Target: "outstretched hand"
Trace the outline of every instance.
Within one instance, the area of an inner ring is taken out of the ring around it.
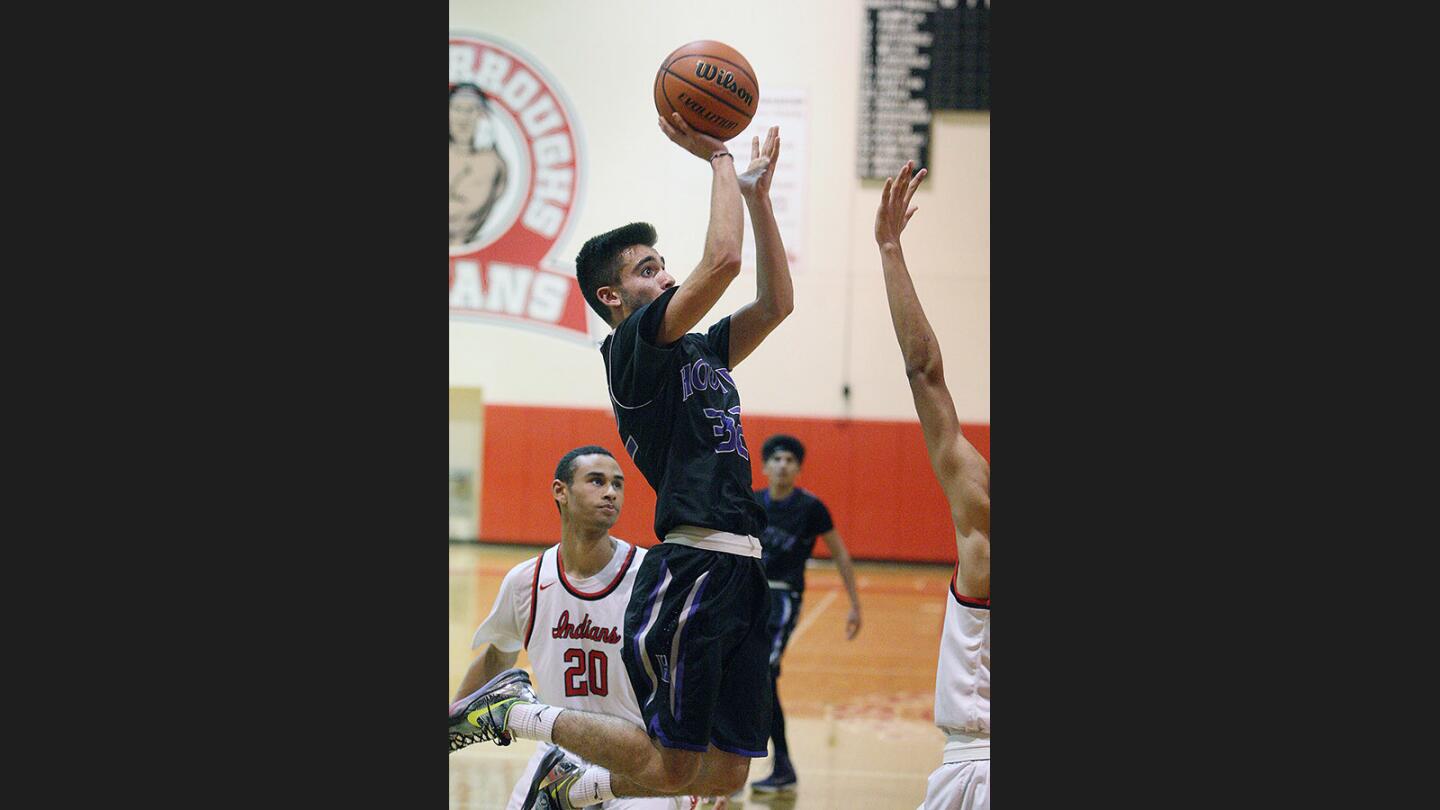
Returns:
[[[880,246],[899,244],[900,236],[911,217],[918,210],[918,206],[910,206],[911,200],[927,172],[923,167],[911,177],[914,166],[914,161],[907,161],[896,178],[887,178],[875,222],[875,239]]]
[[[741,194],[750,197],[763,197],[768,195],[780,149],[780,138],[777,126],[771,126],[767,132],[763,150],[758,136],[752,137],[752,151],[750,164],[738,178]]]

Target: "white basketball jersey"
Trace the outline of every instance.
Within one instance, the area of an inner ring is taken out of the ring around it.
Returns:
[[[958,564],[946,598],[946,608],[938,662],[934,713],[936,725],[948,733],[989,736],[990,730],[990,599],[978,600],[963,596],[957,591]]]
[[[529,620],[523,636],[531,664],[534,688],[543,704],[608,714],[624,718],[641,727],[645,726],[622,659],[624,619],[632,588],[645,550],[618,540],[614,559],[597,576],[580,581],[565,572],[559,545],[546,550],[541,556],[531,584]]]

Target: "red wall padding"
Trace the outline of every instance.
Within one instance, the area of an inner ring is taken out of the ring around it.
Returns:
[[[744,418],[746,444],[751,453],[752,474],[756,488],[765,486],[760,453],[765,438],[775,433],[790,433],[806,444],[807,456],[799,483],[825,501],[852,557],[865,559],[954,563],[954,535],[947,504],[930,468],[918,422],[818,419],[747,414]],[[558,541],[559,519],[549,491],[556,463],[569,450],[588,443],[604,446],[616,456],[627,479],[627,492],[622,515],[612,534],[648,547],[657,542],[653,532],[655,494],[621,447],[613,415],[609,411],[527,406],[487,405],[485,409],[480,540],[545,545]],[[988,460],[990,452],[989,425],[963,425],[964,434]],[[821,544],[817,544],[816,557],[829,556]]]

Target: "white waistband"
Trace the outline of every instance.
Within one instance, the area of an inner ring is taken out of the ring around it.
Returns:
[[[794,589],[792,585],[786,582],[773,580],[768,580],[768,586],[773,589],[788,591],[793,591]]]
[[[990,760],[990,735],[975,735],[963,733],[948,733],[942,763],[952,763],[976,760]]]
[[[665,537],[663,542],[672,543],[724,553],[753,557],[759,560],[762,556],[760,540],[752,536],[735,534],[689,525],[681,525],[673,528]]]

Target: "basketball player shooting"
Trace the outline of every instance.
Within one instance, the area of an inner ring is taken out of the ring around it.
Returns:
[[[781,143],[777,127],[752,141],[750,166],[737,177],[732,156],[721,141],[693,130],[678,114],[659,125],[669,140],[708,164],[712,179],[710,217],[703,257],[682,286],[669,275],[652,226],[638,222],[589,239],[576,259],[579,285],[591,307],[615,329],[600,346],[621,441],[657,495],[655,530],[660,542],[642,561],[625,618],[624,661],[644,722],[643,728],[619,717],[537,703],[521,673],[493,689],[482,689],[455,704],[450,731],[504,743],[510,735],[559,745],[595,765],[582,769],[563,759],[538,777],[525,807],[575,809],[622,796],[728,795],[743,788],[751,758],[766,756],[772,702],[766,622],[770,602],[758,537],[765,528],[765,512],[752,497],[749,452],[742,432],[740,398],[729,370],[750,355],[794,308],[789,268],[768,194]],[[743,237],[742,198],[750,213],[757,245],[757,298],[702,333],[690,333],[740,273]]]
[[[914,172],[913,160],[885,184],[875,223],[875,236],[880,252],[888,304],[931,465],[949,505],[956,536],[957,565],[947,600],[936,681],[935,723],[948,736],[941,764],[929,778],[924,804],[917,810],[988,810],[990,716],[990,465],[963,435],[945,379],[939,344],[914,290],[899,237],[918,207],[910,204],[927,171]]]

